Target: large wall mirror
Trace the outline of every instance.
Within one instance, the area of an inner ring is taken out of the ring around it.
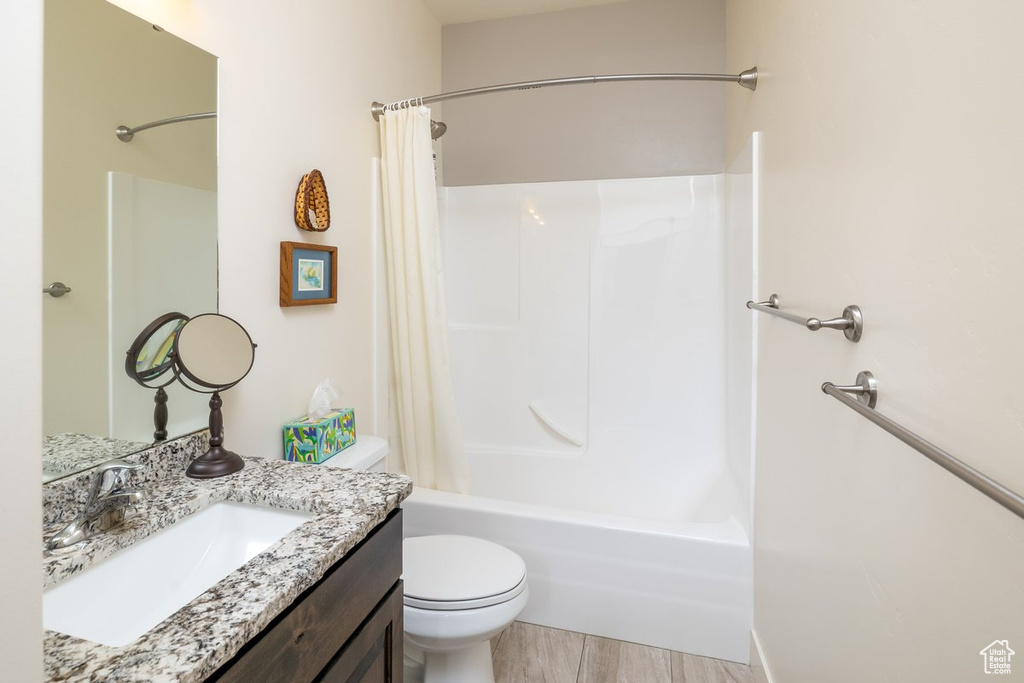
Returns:
[[[130,143],[119,140],[114,131],[120,125],[131,127],[179,116],[217,110],[217,58],[103,0],[45,0],[44,115],[44,216],[42,288],[59,281],[72,290],[59,298],[43,292],[43,481],[48,481],[153,445],[154,392],[139,386],[125,373],[125,354],[139,332],[160,315],[175,310],[191,316],[217,311],[217,213],[216,118],[190,120],[138,132]],[[169,438],[204,427],[208,414],[205,398],[177,386],[168,387]]]

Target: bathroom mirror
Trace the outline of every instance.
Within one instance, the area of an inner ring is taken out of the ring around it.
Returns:
[[[166,311],[181,311],[186,317],[217,310],[217,119],[193,119],[140,131],[127,143],[115,136],[117,126],[135,127],[173,117],[217,111],[217,61],[216,57],[103,0],[44,0],[44,186],[42,287],[57,280],[72,289],[60,298],[43,293],[43,366],[44,482],[150,446],[154,439],[153,389],[144,389],[124,371],[127,351],[140,331]],[[167,439],[205,427],[208,414],[205,399],[176,384],[166,387],[170,410]],[[145,382],[158,384],[169,359],[151,356],[155,364],[139,369]]]

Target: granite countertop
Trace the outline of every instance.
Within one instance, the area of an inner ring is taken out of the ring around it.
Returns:
[[[43,443],[42,458],[42,470],[56,476],[80,471],[115,457],[121,457],[151,447],[152,443],[125,440],[78,433],[62,433],[46,436]]]
[[[246,458],[246,468],[229,476],[206,480],[189,479],[181,472],[163,477],[147,485],[148,500],[138,515],[111,531],[94,537],[74,552],[44,557],[44,586],[50,586],[196,511],[225,500],[310,512],[316,515],[131,644],[118,649],[47,630],[44,636],[44,664],[47,681],[201,681],[218,669],[358,543],[411,493],[411,481],[404,476],[307,465],[260,458]],[[111,609],[130,609],[131,603],[147,596],[112,596]]]

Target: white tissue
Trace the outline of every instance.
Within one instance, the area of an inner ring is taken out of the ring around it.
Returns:
[[[333,407],[340,397],[341,390],[332,378],[327,378],[319,383],[312,396],[309,402],[307,415],[315,420],[323,419],[333,411]]]

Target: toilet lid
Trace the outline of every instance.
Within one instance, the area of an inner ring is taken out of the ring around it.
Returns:
[[[453,535],[435,535],[404,539],[403,545],[404,561],[405,604],[426,609],[467,609],[497,604],[510,600],[526,588],[526,567],[522,559],[514,552],[500,545],[478,538]]]

